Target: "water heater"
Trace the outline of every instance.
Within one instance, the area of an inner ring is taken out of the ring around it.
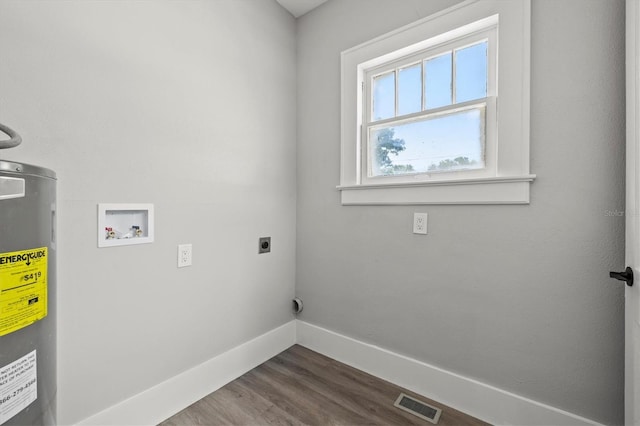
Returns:
[[[56,177],[53,171],[32,165],[0,160],[0,425],[54,425],[56,421],[56,194]]]

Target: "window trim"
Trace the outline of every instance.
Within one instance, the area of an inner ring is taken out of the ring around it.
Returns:
[[[529,204],[529,186],[536,176],[529,173],[530,31],[530,0],[507,2],[499,0],[468,0],[392,32],[343,52],[342,63],[341,173],[339,189],[344,204]],[[501,78],[496,89],[496,102],[499,89],[502,121],[498,124],[497,169],[489,175],[470,177],[463,174],[445,173],[432,177],[427,174],[404,175],[404,183],[392,176],[363,179],[363,169],[366,165],[361,157],[363,152],[363,95],[362,89],[366,71],[433,47],[488,29],[500,17],[498,35],[498,72]]]

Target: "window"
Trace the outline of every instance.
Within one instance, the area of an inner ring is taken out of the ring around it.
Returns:
[[[343,80],[341,186],[343,204],[506,203],[529,203],[529,183],[536,177],[529,174],[528,104],[529,100],[529,1],[471,0],[342,53]]]
[[[465,172],[483,170],[494,165],[487,163],[485,154],[488,144],[491,152],[496,144],[493,140],[487,141],[487,124],[496,121],[495,100],[496,21],[489,30],[477,33],[368,70],[364,74],[363,119],[364,128],[362,134],[367,174],[365,179],[405,175]]]

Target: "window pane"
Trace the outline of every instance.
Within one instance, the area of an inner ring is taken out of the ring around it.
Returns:
[[[422,67],[421,63],[416,65],[400,69],[398,77],[398,115],[408,114],[418,112],[422,110]]]
[[[456,63],[456,103],[487,97],[487,42],[483,42],[457,51],[455,59]]]
[[[373,78],[373,121],[394,117],[395,115],[395,72],[392,72]]]
[[[452,69],[451,52],[425,61],[425,91],[426,109],[436,108],[452,104]]]
[[[484,168],[484,128],[485,106],[431,117],[417,121],[379,128],[371,128],[369,134],[369,158],[372,176],[395,175],[417,173],[442,172]]]

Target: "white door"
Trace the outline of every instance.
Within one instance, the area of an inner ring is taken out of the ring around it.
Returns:
[[[626,223],[626,264],[631,267],[637,281],[631,287],[625,284],[625,425],[640,425],[640,0],[626,0],[626,7],[626,97],[627,136],[626,141]]]

